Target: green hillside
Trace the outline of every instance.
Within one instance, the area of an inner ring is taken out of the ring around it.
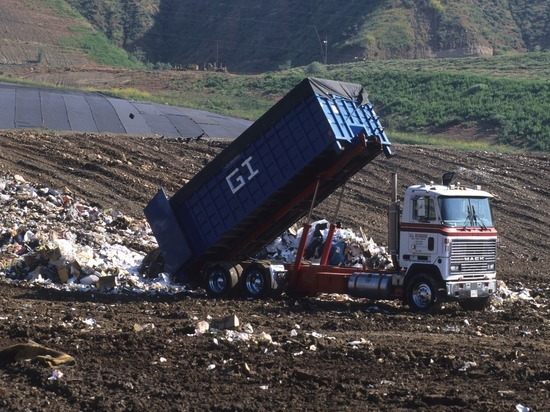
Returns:
[[[170,76],[166,93],[155,94],[160,100],[250,119],[256,119],[302,79],[307,76],[322,77],[363,84],[388,130],[424,135],[427,142],[433,136],[449,140],[474,142],[484,141],[488,146],[496,144],[531,150],[550,151],[550,53],[530,53],[519,56],[502,56],[479,58],[443,59],[436,66],[434,60],[393,60],[389,66],[386,61],[325,66],[317,63],[286,71],[271,72],[257,76],[205,72],[198,76]]]

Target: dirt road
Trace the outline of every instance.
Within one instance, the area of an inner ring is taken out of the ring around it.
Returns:
[[[479,184],[496,195],[494,214],[500,235],[498,273],[508,289],[524,292],[505,295],[484,312],[466,312],[449,303],[438,316],[418,316],[397,302],[372,302],[336,296],[260,301],[232,300],[209,300],[193,294],[113,294],[69,292],[30,285],[0,284],[0,349],[30,340],[73,356],[76,366],[53,368],[40,363],[14,362],[11,351],[1,356],[0,405],[4,410],[92,411],[153,410],[404,410],[481,411],[550,410],[550,295],[547,240],[550,215],[548,208],[550,160],[547,154],[464,152],[425,146],[395,145],[395,158],[378,158],[349,182],[340,218],[345,226],[361,227],[380,244],[384,242],[390,171],[398,171],[401,190],[412,183],[435,181],[447,170],[456,171],[461,184]],[[0,174],[21,174],[27,181],[63,190],[104,208],[113,208],[141,220],[143,207],[160,185],[172,194],[228,143],[221,141],[180,142],[140,137],[20,133],[0,133]],[[234,330],[196,334],[197,321],[212,321],[235,314],[242,325]],[[316,210],[316,218],[332,217],[337,200],[330,198]]]

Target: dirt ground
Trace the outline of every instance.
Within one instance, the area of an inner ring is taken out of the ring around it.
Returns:
[[[550,293],[548,260],[550,212],[548,208],[550,160],[547,154],[465,152],[435,147],[394,144],[395,158],[378,158],[350,181],[339,217],[346,227],[361,227],[380,244],[386,240],[386,205],[390,195],[390,171],[397,171],[401,191],[409,184],[439,180],[444,171],[456,171],[461,184],[478,184],[495,195],[494,214],[500,236],[498,274],[508,289],[522,291],[525,298],[507,298],[496,302],[484,312],[463,312],[458,305],[448,304],[435,316],[413,314],[398,302],[375,302],[332,295],[315,298],[263,300],[209,300],[196,293],[156,294],[112,294],[96,292],[71,292],[29,284],[0,283],[0,348],[31,341],[73,356],[75,366],[53,368],[42,363],[14,361],[12,352],[0,352],[0,409],[9,411],[244,410],[327,410],[550,411]],[[63,190],[103,208],[114,208],[134,218],[143,219],[142,208],[161,185],[171,195],[228,143],[214,140],[185,143],[156,138],[24,132],[12,133],[0,132],[0,174],[21,174],[27,181]],[[210,321],[236,315],[242,325],[234,330],[196,334],[196,321]],[[330,198],[315,211],[315,219],[333,216],[337,198]]]

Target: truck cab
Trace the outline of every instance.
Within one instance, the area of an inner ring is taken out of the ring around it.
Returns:
[[[433,307],[437,307],[443,300],[457,300],[464,309],[479,310],[485,306],[491,294],[496,291],[496,255],[497,233],[493,225],[491,206],[492,195],[479,187],[469,188],[456,184],[437,185],[433,183],[410,186],[405,192],[399,230],[398,262],[400,267],[405,270],[405,297],[410,306],[428,311]]]

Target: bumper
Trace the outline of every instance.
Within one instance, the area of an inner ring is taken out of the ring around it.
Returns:
[[[460,300],[462,299],[479,298],[487,297],[496,292],[497,286],[496,278],[491,280],[469,281],[454,281],[446,283],[447,297]]]

